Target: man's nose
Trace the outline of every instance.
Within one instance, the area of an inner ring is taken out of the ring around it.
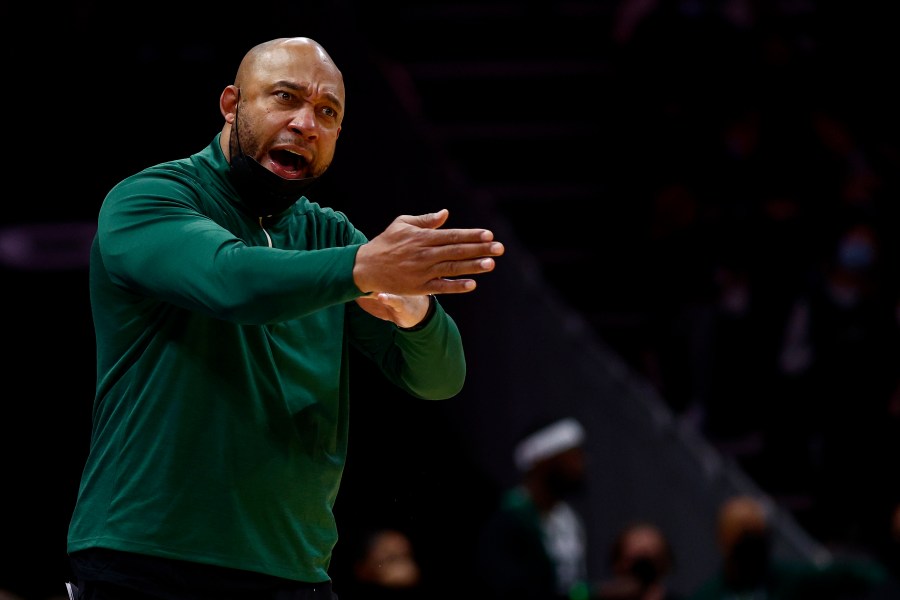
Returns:
[[[315,113],[312,107],[305,107],[296,111],[293,116],[290,126],[293,130],[308,138],[317,134],[318,123],[315,117]]]

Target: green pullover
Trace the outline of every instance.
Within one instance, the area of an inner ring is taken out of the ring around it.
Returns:
[[[361,310],[353,300],[363,294],[353,282],[352,271],[357,250],[368,239],[341,213],[301,198],[281,215],[259,219],[246,212],[231,181],[217,135],[206,149],[187,158],[157,165],[127,178],[112,189],[101,206],[90,261],[89,287],[96,338],[97,376],[90,448],[68,534],[68,552],[99,547],[247,570],[305,582],[326,582],[337,531],[332,511],[345,465],[349,418],[349,358],[351,345],[376,362],[389,380],[416,398],[441,400],[461,391],[467,366],[457,325],[438,303],[430,321],[418,331],[404,331]]]

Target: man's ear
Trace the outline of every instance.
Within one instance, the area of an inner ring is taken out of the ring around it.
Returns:
[[[237,108],[237,104],[239,97],[239,89],[234,85],[228,85],[223,91],[220,96],[219,107],[222,115],[228,123],[233,123]]]

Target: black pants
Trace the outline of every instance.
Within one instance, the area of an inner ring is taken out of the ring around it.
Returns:
[[[339,600],[332,590],[331,582],[305,583],[250,572],[194,563],[102,549],[92,549],[71,554],[70,559],[78,590],[75,600]]]

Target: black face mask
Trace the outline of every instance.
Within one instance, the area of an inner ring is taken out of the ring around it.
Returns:
[[[733,576],[737,585],[746,587],[761,584],[765,579],[769,564],[771,541],[769,536],[763,533],[746,533],[735,544],[732,550],[731,561],[734,569]]]
[[[575,496],[584,493],[587,488],[585,479],[582,477],[577,477],[565,471],[559,470],[552,470],[546,476],[545,483],[549,491],[559,498],[565,498]]]
[[[238,131],[238,114],[236,110],[229,141],[230,157],[230,171],[233,182],[237,188],[245,205],[257,216],[268,216],[281,213],[294,203],[318,180],[318,175],[301,179],[285,179],[267,169],[252,157],[244,153],[241,147]]]
[[[661,573],[655,562],[652,558],[643,556],[636,559],[632,564],[630,570],[632,575],[645,587],[657,582],[661,577]]]

